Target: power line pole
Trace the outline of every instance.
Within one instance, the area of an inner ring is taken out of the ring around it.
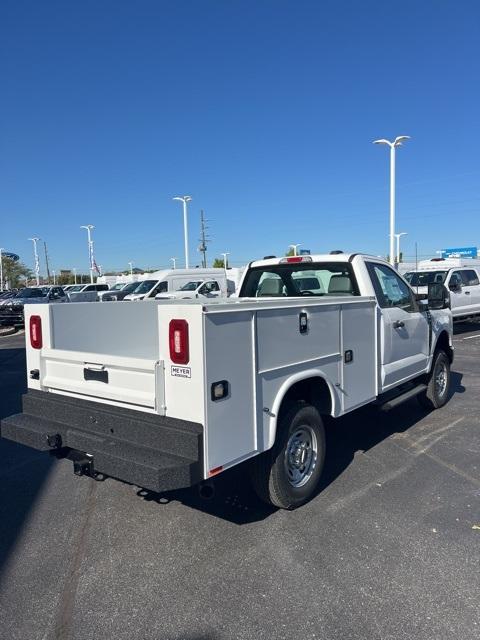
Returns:
[[[208,227],[206,224],[206,222],[203,209],[201,211],[201,234],[200,241],[199,250],[203,255],[202,260],[202,264],[203,268],[207,267],[206,253],[207,251],[207,244],[210,240],[206,232],[207,232]]]
[[[46,266],[47,276],[47,281],[49,285],[50,283],[50,275],[49,264],[47,246],[45,240],[44,243],[44,249]]]

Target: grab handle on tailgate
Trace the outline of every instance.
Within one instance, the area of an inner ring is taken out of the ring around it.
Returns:
[[[104,369],[104,365],[88,365],[84,367],[84,377],[85,381],[92,380],[109,384],[108,383],[108,371]]]

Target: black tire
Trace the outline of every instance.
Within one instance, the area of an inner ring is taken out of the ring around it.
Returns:
[[[437,409],[445,405],[449,398],[450,392],[450,361],[446,353],[439,349],[435,354],[433,360],[431,370],[427,378],[427,390],[423,393],[417,396],[420,404],[424,407],[430,410]],[[437,377],[443,372],[446,381],[441,385]]]
[[[325,433],[321,416],[316,408],[299,400],[293,404],[280,420],[274,445],[270,450],[256,457],[252,462],[251,478],[253,486],[258,496],[265,502],[284,509],[294,509],[306,503],[315,495],[323,469],[325,456]],[[292,469],[298,479],[304,473],[305,483],[295,486],[295,479],[291,474]],[[289,448],[291,452],[295,451],[298,456],[295,460],[299,466],[289,465],[287,461],[292,462],[295,457],[293,453],[287,456],[287,446],[290,442]],[[302,467],[302,462],[306,458],[308,463]],[[312,453],[309,453],[308,440]],[[306,444],[303,449],[301,443]],[[313,453],[316,448],[316,455]]]

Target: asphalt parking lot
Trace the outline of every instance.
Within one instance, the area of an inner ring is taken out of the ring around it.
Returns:
[[[215,498],[203,501],[194,490],[160,496],[108,479],[102,483],[73,475],[71,462],[58,460],[0,439],[0,637],[11,640],[89,640],[93,638],[183,640],[314,638],[325,640],[476,639],[480,638],[480,324],[467,323],[456,326],[453,396],[444,409],[428,414],[412,401],[385,415],[368,408],[328,426],[328,461],[321,492],[311,503],[294,512],[275,511],[259,503],[238,471],[219,476]],[[20,409],[20,396],[25,387],[24,335],[0,338],[0,418]]]

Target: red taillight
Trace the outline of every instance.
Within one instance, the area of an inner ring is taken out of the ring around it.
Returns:
[[[188,324],[186,320],[179,320],[175,319],[170,321],[169,326],[169,334],[170,356],[171,361],[177,364],[181,364],[186,365],[189,361],[189,337]]]
[[[37,349],[41,349],[43,344],[42,334],[42,330],[41,317],[36,315],[30,316],[30,326],[29,324],[30,332],[30,341],[32,348]]]

